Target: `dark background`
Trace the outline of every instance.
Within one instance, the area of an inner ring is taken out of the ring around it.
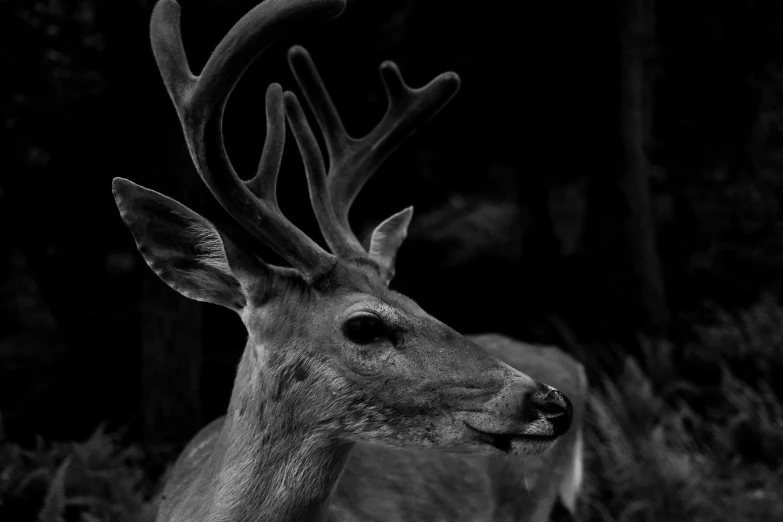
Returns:
[[[366,186],[351,212],[354,229],[364,234],[383,218],[409,205],[416,207],[411,233],[400,253],[394,287],[418,301],[430,313],[465,333],[496,331],[529,341],[559,344],[583,361],[594,375],[616,375],[623,354],[641,354],[640,338],[671,339],[674,363],[694,382],[709,382],[711,367],[695,364],[685,348],[694,337],[694,326],[749,307],[763,298],[778,303],[783,262],[782,170],[783,4],[775,1],[635,0],[608,2],[456,2],[445,0],[355,0],[336,22],[280,41],[255,63],[229,100],[225,128],[227,149],[238,172],[248,178],[254,171],[264,138],[263,92],[270,81],[297,90],[284,56],[290,44],[308,47],[351,134],[363,135],[382,117],[386,101],[376,68],[385,59],[397,61],[409,85],[420,86],[447,69],[459,73],[463,88],[447,108],[395,153]],[[179,442],[224,410],[246,332],[232,312],[187,301],[160,282],[143,262],[114,205],[109,184],[118,175],[174,197],[212,219],[227,219],[206,191],[190,162],[176,116],[153,61],[147,29],[153,2],[138,0],[0,0],[0,162],[0,295],[0,411],[6,436],[23,443],[35,434],[57,439],[84,438],[101,422],[124,428],[132,440]],[[221,37],[256,0],[181,0],[185,47],[193,70],[198,72]],[[281,205],[287,216],[319,241],[296,146],[289,135],[279,186]]]

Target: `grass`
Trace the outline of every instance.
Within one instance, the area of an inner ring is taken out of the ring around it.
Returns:
[[[771,388],[773,374],[782,375],[783,308],[768,299],[751,309],[732,315],[719,310],[715,324],[698,329],[698,342],[686,347],[684,356],[676,362],[674,345],[665,341],[645,343],[645,360],[626,359],[624,369],[619,378],[598,383],[590,397],[586,438],[587,473],[580,519],[602,521],[717,521],[722,520],[783,521],[783,405],[780,394]],[[682,377],[683,367],[717,368],[716,376],[695,376],[701,383]]]
[[[642,359],[626,358],[620,377],[595,381],[589,402],[586,432],[586,475],[578,519],[585,521],[783,521],[783,408],[780,386],[773,376],[783,374],[783,307],[767,298],[753,308],[732,314],[715,309],[715,323],[698,328],[697,341],[681,348],[668,341],[645,341]],[[145,454],[140,447],[122,445],[119,438],[98,429],[86,442],[48,443],[40,441],[34,449],[24,449],[7,442],[0,446],[0,520],[40,522],[79,521],[152,522],[156,507],[151,499],[157,485],[145,472]]]

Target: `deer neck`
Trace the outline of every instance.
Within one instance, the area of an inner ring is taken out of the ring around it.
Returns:
[[[248,346],[242,359],[223,428],[213,454],[218,472],[214,478],[216,520],[267,522],[316,521],[325,520],[332,492],[344,467],[352,444],[316,425],[307,425],[307,416],[295,411],[299,404],[287,402],[265,378],[256,365],[249,364],[258,355],[252,346]]]

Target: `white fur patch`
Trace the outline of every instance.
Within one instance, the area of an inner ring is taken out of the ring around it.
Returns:
[[[205,447],[213,442],[219,432],[216,433],[209,437],[208,437],[199,444],[191,449],[186,459],[191,459]]]
[[[199,238],[195,248],[199,251],[198,257],[199,261],[204,264],[225,273],[230,273],[230,269],[226,257],[223,243],[219,235],[213,228],[204,226],[200,223],[192,221],[187,228],[188,232]]]
[[[571,467],[565,474],[559,485],[559,495],[562,503],[573,515],[576,511],[576,505],[583,479],[584,470],[583,457],[583,434],[580,428],[575,439]]]

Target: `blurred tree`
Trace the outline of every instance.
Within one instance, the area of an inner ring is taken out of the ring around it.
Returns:
[[[54,374],[39,374],[39,379],[70,383],[55,396],[35,399],[48,403],[65,418],[47,420],[47,425],[57,425],[63,437],[82,436],[68,427],[91,430],[95,423],[108,418],[126,422],[129,415],[140,411],[142,433],[152,441],[189,437],[200,422],[199,377],[201,369],[201,307],[168,289],[141,263],[125,262],[134,245],[119,219],[108,189],[113,176],[125,176],[191,204],[198,203],[198,193],[189,193],[200,182],[190,166],[174,112],[157,73],[146,36],[152,2],[140,1],[124,3],[121,8],[103,0],[39,0],[35,2],[0,1],[0,63],[7,74],[2,85],[3,124],[0,128],[4,175],[0,183],[0,214],[11,224],[9,242],[22,250],[28,266],[68,348],[68,359]]]
[[[141,337],[141,392],[140,413],[142,437],[147,442],[179,442],[192,436],[202,426],[201,378],[204,355],[204,304],[189,299],[172,290],[142,263],[142,289],[140,305]],[[145,113],[159,115],[154,125],[150,125],[145,138],[145,173],[134,180],[177,200],[202,214],[207,192],[191,161],[176,113],[158,72],[151,52],[145,47],[146,59],[138,76],[145,80],[135,87],[144,107],[138,108]],[[208,20],[213,2],[206,1],[189,3],[183,27],[210,27]],[[192,48],[200,45],[187,45],[192,64]],[[210,38],[203,38],[201,47],[208,45]],[[192,65],[195,71],[199,71],[199,65]]]
[[[622,338],[640,333],[663,334],[666,330],[668,316],[661,268],[657,250],[649,182],[651,169],[647,156],[651,135],[650,117],[651,113],[652,83],[650,63],[654,46],[655,31],[654,0],[622,0],[617,3],[618,58],[617,121],[616,134],[607,143],[615,146],[607,157],[606,169],[590,176],[588,220],[589,248],[598,268],[600,289],[594,297],[601,305],[597,308],[602,325],[609,338]]]
[[[191,436],[202,424],[200,389],[203,354],[203,304],[184,297],[167,286],[144,264],[140,263],[143,273],[140,309],[141,333],[141,393],[140,412],[142,435],[146,442],[164,442],[181,441]],[[202,182],[192,167],[178,125],[171,124],[174,117],[161,117],[167,124],[156,126],[154,142],[160,150],[150,155],[149,170],[153,175],[155,189],[196,208],[200,192],[196,190]],[[150,99],[169,102],[161,81],[157,95],[151,94]],[[167,107],[169,114],[174,115],[174,108]]]
[[[72,3],[55,0],[28,2],[5,0],[0,5],[0,63],[5,74],[0,93],[3,120],[0,128],[3,164],[1,212],[8,227],[6,241],[20,249],[42,297],[41,305],[50,311],[69,350],[68,362],[39,377],[69,383],[56,394],[36,399],[49,403],[61,416],[47,416],[45,423],[63,436],[74,436],[69,428],[107,416],[106,408],[108,401],[116,408],[124,399],[113,394],[94,394],[95,389],[105,389],[112,372],[107,359],[122,359],[130,335],[111,343],[112,350],[106,350],[105,327],[112,321],[104,312],[112,307],[95,275],[102,272],[106,227],[103,221],[94,219],[96,209],[80,203],[91,193],[84,188],[95,178],[79,175],[90,170],[91,155],[84,152],[84,145],[100,149],[102,143],[91,130],[101,128],[91,107],[101,107],[109,83],[103,67],[106,34],[96,21],[95,2],[81,1]],[[94,365],[109,370],[88,376],[88,369]],[[41,419],[35,419],[36,411],[28,411],[32,423],[40,425]],[[62,407],[68,404],[80,404],[74,412]],[[77,120],[82,125],[76,133],[70,125]],[[122,376],[114,376],[118,387],[124,384]],[[63,422],[67,410],[70,422]]]

